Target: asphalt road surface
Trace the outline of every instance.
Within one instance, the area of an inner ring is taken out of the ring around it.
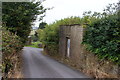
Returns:
[[[24,47],[23,52],[23,70],[24,78],[89,78],[82,73],[76,70],[70,68],[66,65],[59,62],[49,57],[42,54],[41,51],[44,49],[34,48],[28,47]]]

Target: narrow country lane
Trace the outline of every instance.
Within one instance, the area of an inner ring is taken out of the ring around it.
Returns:
[[[24,77],[27,78],[89,78],[82,73],[72,69],[65,65],[61,63],[60,63],[53,59],[49,57],[42,54],[41,51],[44,49],[34,48],[28,47],[24,47],[23,52],[23,69]]]

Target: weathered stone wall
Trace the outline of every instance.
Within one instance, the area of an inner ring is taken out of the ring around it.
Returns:
[[[85,49],[85,45],[80,44],[82,43],[82,42],[85,29],[79,25],[71,25],[67,26],[60,26],[60,33],[59,31],[60,35],[59,33],[60,38],[59,45],[59,53],[62,57],[63,59],[68,58],[71,63],[73,64],[82,71],[94,77],[99,78],[118,78],[119,75],[120,77],[119,70],[119,66],[114,64],[114,63],[111,62],[106,60],[99,60],[97,56],[90,52]],[[66,56],[67,52],[67,38],[70,38],[70,57],[68,57]]]

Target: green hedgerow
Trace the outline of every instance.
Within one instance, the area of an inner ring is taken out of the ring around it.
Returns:
[[[105,17],[101,19],[96,21],[91,24],[86,28],[86,32],[85,34],[83,43],[87,44],[89,49],[89,50],[93,52],[99,56],[99,58],[103,59],[105,59],[103,58],[108,59],[116,63],[120,64],[120,24],[118,15],[110,15],[107,17]]]

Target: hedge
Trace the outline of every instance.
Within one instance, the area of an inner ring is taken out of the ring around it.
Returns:
[[[100,59],[107,59],[112,61],[118,64],[120,64],[120,22],[119,18],[120,20],[120,16],[119,16],[115,14],[116,15],[110,15],[94,22],[89,25],[88,26],[86,29],[86,34],[85,32],[83,43],[87,45],[87,49],[99,56]]]
[[[12,65],[12,60],[11,60],[14,55],[16,54],[17,56],[17,53],[21,50],[23,46],[22,42],[21,42],[19,37],[16,35],[10,32],[5,29],[2,29],[2,51],[3,57],[2,64],[3,62],[2,67],[3,72],[7,73],[9,71],[13,64]]]

